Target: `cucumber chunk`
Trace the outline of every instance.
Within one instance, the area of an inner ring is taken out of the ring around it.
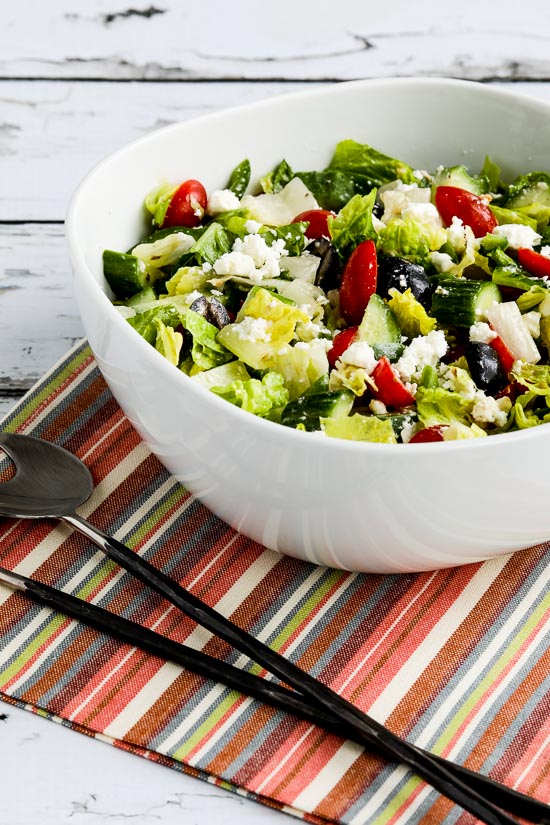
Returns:
[[[283,425],[295,428],[300,424],[308,431],[321,430],[320,418],[339,418],[346,417],[351,410],[354,399],[354,394],[346,390],[337,390],[304,395],[289,403],[282,412],[281,421]]]
[[[110,287],[119,299],[126,299],[143,290],[147,282],[147,273],[145,265],[135,256],[106,249],[103,253],[103,265],[104,275]]]
[[[498,286],[491,281],[477,281],[465,279],[447,279],[440,280],[432,298],[432,314],[441,325],[448,326],[469,327],[476,322],[485,318],[487,310],[495,303],[500,303],[502,299]]]
[[[377,294],[373,294],[370,298],[366,308],[360,325],[358,329],[357,340],[365,342],[370,345],[399,344],[401,341],[401,332],[394,314],[382,297]]]

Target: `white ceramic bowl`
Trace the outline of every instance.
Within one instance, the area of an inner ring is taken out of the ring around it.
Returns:
[[[91,347],[110,388],[136,429],[167,468],[214,512],[238,530],[273,549],[320,564],[360,571],[385,572],[416,571],[457,565],[507,553],[550,537],[550,430],[548,426],[474,441],[396,446],[349,442],[292,430],[247,414],[191,382],[134,332],[112,306],[102,272],[101,255],[104,248],[125,250],[145,234],[142,200],[160,181],[198,178],[210,190],[224,185],[229,171],[247,155],[258,178],[285,157],[294,168],[317,169],[327,164],[337,140],[351,138],[368,143],[421,169],[463,162],[478,170],[487,152],[502,166],[504,177],[549,166],[550,106],[489,87],[459,81],[413,78],[348,83],[276,98],[165,128],[129,145],[101,162],[79,186],[68,211],[67,230],[78,302]]]

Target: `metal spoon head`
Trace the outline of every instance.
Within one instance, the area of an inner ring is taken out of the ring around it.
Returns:
[[[0,484],[0,516],[27,518],[57,517],[72,514],[76,508],[89,498],[93,489],[93,479],[88,469],[78,458],[59,446],[31,436],[0,432],[0,447],[14,462],[16,469],[15,475],[8,481]]]

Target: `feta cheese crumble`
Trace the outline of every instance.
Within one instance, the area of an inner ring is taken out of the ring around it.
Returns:
[[[431,262],[434,266],[437,272],[446,272],[450,271],[454,267],[454,263],[450,255],[446,253],[442,253],[437,251],[429,252],[429,257]]]
[[[472,411],[472,416],[475,421],[482,423],[491,423],[501,427],[505,425],[507,420],[507,412],[501,407],[496,399],[481,392],[479,392],[476,398]]]
[[[411,341],[411,342],[394,366],[402,380],[409,383],[413,377],[420,374],[425,366],[436,366],[442,357],[446,354],[448,347],[443,331],[439,330],[429,332],[427,336],[419,336]]]
[[[505,224],[497,226],[493,231],[494,235],[507,238],[508,246],[513,249],[528,248],[532,249],[534,244],[540,242],[542,236],[530,227],[522,224]]]
[[[348,347],[340,357],[340,361],[344,364],[348,364],[363,368],[369,376],[376,366],[377,360],[374,354],[372,347],[365,342],[355,342]]]
[[[546,245],[541,248],[539,252],[543,257],[550,258],[550,245]]]
[[[469,340],[472,342],[488,344],[497,337],[497,334],[486,322],[479,321],[470,327],[469,334]]]
[[[230,189],[225,189],[221,190],[214,190],[209,196],[207,204],[207,213],[212,216],[216,215],[222,212],[238,209],[240,205],[239,199]]]
[[[240,339],[254,343],[259,342],[268,342],[272,339],[268,327],[269,322],[263,318],[255,318],[247,315],[242,321],[234,325],[234,327]]]

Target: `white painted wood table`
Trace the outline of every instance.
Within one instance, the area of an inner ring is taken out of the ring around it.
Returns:
[[[550,101],[550,7],[545,0],[531,0],[519,7],[510,1],[495,6],[468,0],[454,4],[432,0],[371,4],[362,0],[304,3],[280,0],[276,6],[248,0],[230,4],[221,0],[192,4],[165,0],[137,2],[129,8],[114,0],[30,0],[4,5],[0,25],[0,413],[4,413],[83,333],[74,302],[63,232],[63,219],[69,197],[79,180],[100,157],[154,128],[213,110],[308,86],[358,78],[422,74],[476,79]],[[0,825],[56,825],[95,822],[181,823],[268,824],[282,821],[284,816],[214,787],[92,741],[20,710],[0,706],[0,771]]]

